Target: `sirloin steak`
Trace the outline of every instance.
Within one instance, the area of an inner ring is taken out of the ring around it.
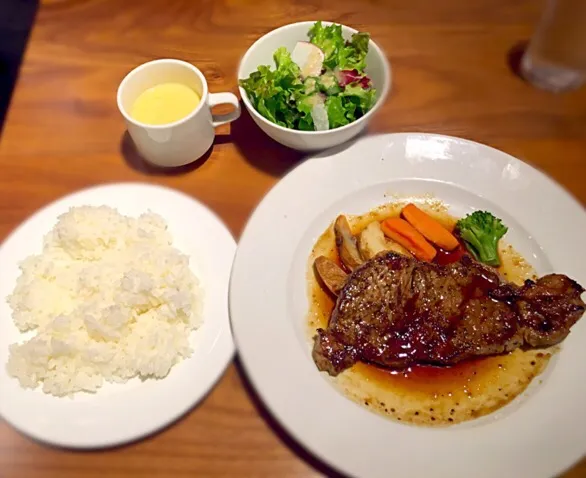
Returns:
[[[519,347],[547,347],[562,341],[569,333],[571,327],[583,315],[585,305],[580,296],[584,290],[578,283],[561,274],[549,274],[535,281],[527,280],[523,286],[504,283],[495,272],[465,256],[458,262],[445,266],[421,262],[415,259],[389,252],[380,254],[354,270],[341,289],[327,329],[318,329],[314,344],[313,357],[318,369],[335,376],[358,361],[370,362],[389,368],[404,368],[416,363],[423,364],[450,365],[474,357],[504,353]]]

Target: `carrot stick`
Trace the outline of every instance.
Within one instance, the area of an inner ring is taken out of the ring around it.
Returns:
[[[404,218],[428,240],[443,249],[450,251],[458,247],[459,243],[455,236],[446,229],[436,220],[420,209],[415,204],[410,203],[402,209],[402,214]]]
[[[381,228],[388,237],[402,245],[411,252],[414,256],[423,261],[431,262],[437,253],[436,249],[427,241],[423,235],[416,230],[413,226],[403,219],[396,217],[384,220],[381,224]]]

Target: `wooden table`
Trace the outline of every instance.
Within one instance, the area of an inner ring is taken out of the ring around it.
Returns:
[[[83,187],[118,181],[142,181],[168,185],[198,198],[219,213],[237,238],[252,210],[271,186],[300,160],[300,155],[276,144],[263,135],[246,113],[234,125],[220,128],[216,144],[204,163],[174,171],[161,171],[143,164],[133,153],[116,106],[115,93],[119,82],[133,66],[157,57],[176,57],[195,63],[205,74],[213,91],[236,91],[236,69],[240,56],[255,39],[277,26],[300,20],[329,19],[369,31],[391,59],[395,83],[390,96],[371,126],[371,132],[424,131],[456,135],[490,144],[545,170],[586,204],[586,90],[557,96],[531,88],[510,71],[514,47],[529,37],[539,13],[539,2],[512,0],[437,1],[421,0],[333,0],[163,0],[46,0],[40,9],[0,145],[0,239],[38,208],[59,197]],[[232,365],[214,391],[183,420],[150,439],[116,450],[97,452],[73,452],[51,449],[34,443],[0,421],[0,477],[56,477],[60,478],[229,476],[280,477],[332,475],[277,428],[245,382],[239,365]],[[586,476],[586,460],[564,476]]]

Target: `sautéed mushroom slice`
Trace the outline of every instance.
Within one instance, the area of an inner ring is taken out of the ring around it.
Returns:
[[[348,275],[333,261],[324,256],[318,256],[314,262],[314,266],[318,275],[324,284],[334,295],[338,295],[339,292],[343,287],[348,277]]]
[[[340,259],[344,265],[351,271],[361,265],[364,261],[358,249],[356,238],[352,234],[347,218],[343,215],[340,215],[336,220],[334,226],[335,239]]]

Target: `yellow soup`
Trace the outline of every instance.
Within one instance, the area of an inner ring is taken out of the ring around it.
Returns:
[[[148,89],[141,93],[132,106],[130,114],[133,119],[139,122],[152,125],[160,125],[175,122],[187,116],[196,108],[200,101],[199,95],[193,90],[184,84],[176,83],[163,83]]]

